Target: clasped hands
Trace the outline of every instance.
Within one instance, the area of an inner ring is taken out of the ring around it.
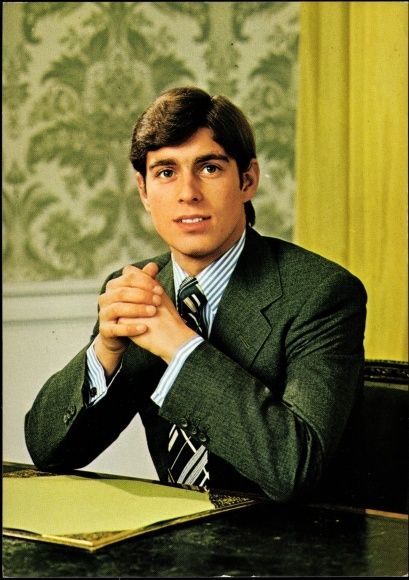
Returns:
[[[193,330],[186,326],[170,298],[156,279],[159,267],[151,261],[142,269],[129,265],[124,268],[120,276],[111,280],[107,283],[105,291],[99,298],[99,334],[94,345],[96,354],[108,376],[113,372],[127,346],[129,339],[137,345],[160,357],[168,364],[183,343],[196,334]]]

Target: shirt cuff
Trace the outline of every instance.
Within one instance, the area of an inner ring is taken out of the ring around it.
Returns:
[[[161,407],[165,398],[189,355],[204,341],[203,337],[199,336],[192,338],[181,346],[171,361],[168,367],[162,376],[155,390],[151,396],[151,398],[157,405]]]
[[[107,384],[103,367],[97,357],[94,348],[94,341],[87,350],[87,362],[86,385],[85,396],[86,394],[86,402],[87,406],[93,405],[107,393],[109,387],[112,383],[121,369],[122,365],[122,362],[108,384]]]

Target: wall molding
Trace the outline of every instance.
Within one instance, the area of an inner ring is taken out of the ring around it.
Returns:
[[[97,297],[101,288],[101,282],[96,280],[63,280],[58,281],[8,283],[3,284],[3,324],[23,323],[49,321],[76,321],[86,319],[97,320]]]

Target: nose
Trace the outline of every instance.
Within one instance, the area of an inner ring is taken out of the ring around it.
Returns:
[[[191,203],[197,202],[201,200],[203,196],[202,195],[199,178],[195,175],[189,172],[189,173],[184,174],[180,182],[180,186],[179,193],[178,197],[180,202]]]

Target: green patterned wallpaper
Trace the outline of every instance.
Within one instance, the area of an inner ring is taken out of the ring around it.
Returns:
[[[255,128],[262,173],[260,188],[254,203],[257,214],[257,229],[263,233],[291,239],[293,219],[295,110],[297,90],[298,2],[4,2],[3,7],[3,280],[7,282],[88,278],[98,278],[128,262],[160,252],[165,248],[154,233],[149,218],[140,204],[128,156],[131,130],[136,118],[150,101],[164,89],[183,84],[194,84],[211,92],[227,95],[248,114]]]

